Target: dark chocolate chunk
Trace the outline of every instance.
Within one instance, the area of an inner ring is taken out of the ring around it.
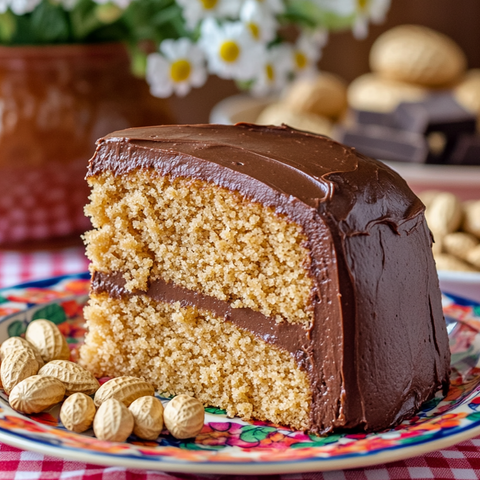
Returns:
[[[475,135],[461,135],[458,140],[449,160],[449,163],[457,165],[480,165],[480,133]]]
[[[357,124],[366,125],[378,125],[393,128],[397,128],[397,126],[393,112],[379,112],[364,110],[352,110],[354,120]]]
[[[454,137],[462,133],[474,133],[476,126],[476,117],[458,104],[451,93],[443,93],[431,95],[421,102],[403,102],[399,104],[394,113],[395,123],[399,128],[420,133],[441,132],[450,138]]]
[[[428,151],[427,141],[423,135],[416,133],[375,125],[358,125],[352,128],[338,130],[336,137],[339,141],[357,149],[360,153],[377,159],[404,162],[424,163],[427,159]]]
[[[393,121],[397,128],[407,131],[419,133],[423,134],[426,133],[429,123],[429,116],[426,108],[420,103],[401,102],[397,107],[393,114]]]

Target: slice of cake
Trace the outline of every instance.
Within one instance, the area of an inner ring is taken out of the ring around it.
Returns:
[[[243,124],[232,126],[205,125],[138,128],[116,132],[100,140],[89,167],[88,181],[92,188],[91,201],[86,210],[95,228],[85,235],[92,273],[91,299],[85,311],[89,330],[80,361],[98,376],[140,375],[163,393],[193,395],[206,405],[216,406],[245,419],[267,420],[297,429],[320,433],[342,428],[373,431],[388,427],[411,415],[440,388],[448,389],[450,356],[437,276],[431,249],[432,239],[424,218],[424,206],[395,172],[383,165],[325,137],[300,132],[287,127],[265,127]]]

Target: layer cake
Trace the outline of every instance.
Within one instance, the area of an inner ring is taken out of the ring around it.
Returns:
[[[86,234],[87,253],[91,261],[92,281],[90,301],[85,311],[89,332],[79,360],[97,376],[135,375],[146,379],[167,395],[189,393],[207,405],[226,409],[229,416],[265,420],[318,434],[340,429],[375,431],[392,426],[412,414],[441,388],[448,389],[450,356],[437,276],[431,249],[432,237],[424,218],[424,206],[394,170],[328,138],[291,129],[240,124],[235,126],[205,125],[136,128],[113,133],[99,140],[87,176],[92,192],[87,210],[94,228]]]

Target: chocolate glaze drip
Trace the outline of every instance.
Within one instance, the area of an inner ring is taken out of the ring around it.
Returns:
[[[138,169],[148,169],[154,175],[200,179],[240,193],[249,200],[262,203],[300,225],[308,239],[310,258],[309,273],[315,285],[311,294],[314,318],[302,356],[296,359],[309,372],[313,397],[311,412],[311,432],[326,432],[336,428],[377,430],[391,426],[411,414],[441,386],[447,388],[450,356],[436,271],[431,250],[431,237],[424,218],[424,206],[397,174],[380,162],[361,156],[354,150],[321,136],[299,132],[288,127],[264,127],[242,124],[233,127],[214,125],[147,127],[116,132],[99,141],[95,155],[90,162],[88,175],[96,175],[108,170],[117,176]],[[297,337],[279,330],[267,340],[289,351],[297,351]],[[245,327],[259,336],[269,321]],[[200,301],[199,297],[187,297],[193,302]]]

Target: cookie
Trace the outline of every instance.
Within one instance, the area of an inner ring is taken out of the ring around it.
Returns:
[[[384,78],[377,74],[364,74],[353,81],[348,88],[347,94],[350,107],[359,110],[363,110],[381,112],[390,112],[394,110],[400,102],[413,102],[423,100],[428,94],[427,90],[421,87],[407,83]]]
[[[345,81],[337,76],[326,72],[322,72],[312,78],[305,78],[297,80],[289,87],[284,96],[283,103],[288,106],[290,110],[301,113],[305,112],[327,117],[333,119],[337,119],[343,115],[347,107],[347,85]]]
[[[400,25],[382,34],[373,44],[370,54],[370,66],[372,71],[378,73],[384,77],[399,81],[409,82],[428,87],[441,87],[448,86],[459,80],[465,71],[467,62],[465,54],[456,43],[447,36],[423,26],[411,25]]]
[[[467,110],[477,115],[477,130],[480,126],[480,69],[472,69],[467,72],[465,76],[455,88],[453,92],[456,100],[461,105]]]
[[[312,113],[301,113],[291,110],[288,105],[280,102],[276,102],[266,107],[257,118],[256,123],[262,125],[277,125],[286,124],[295,129],[331,136],[332,131],[332,124],[329,119]]]

